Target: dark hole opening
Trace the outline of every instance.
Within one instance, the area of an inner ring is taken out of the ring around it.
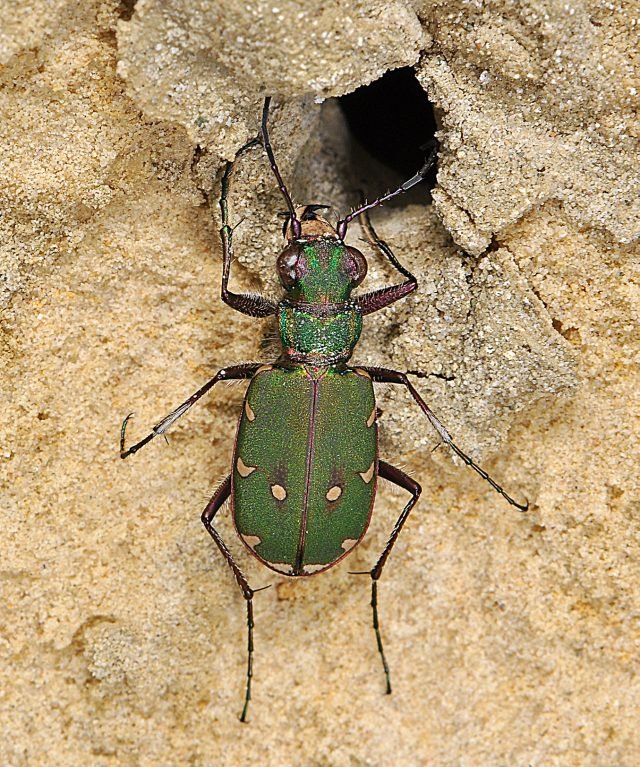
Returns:
[[[354,141],[352,148],[352,170],[354,177],[360,181],[381,181],[389,187],[396,186],[413,175],[422,166],[429,149],[420,148],[433,138],[437,127],[432,105],[416,78],[412,67],[405,67],[388,72],[376,81],[340,98],[339,102]],[[426,180],[409,193],[398,198],[398,204],[430,200],[429,190],[435,186],[436,168],[434,167]]]
[[[118,12],[121,18],[126,21],[130,20],[132,18],[137,0],[120,0]]]

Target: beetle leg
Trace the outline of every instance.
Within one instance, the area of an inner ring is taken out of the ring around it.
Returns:
[[[232,243],[233,229],[229,224],[228,201],[229,188],[235,160],[227,163],[221,183],[221,194],[219,202],[222,216],[222,226],[220,231],[223,253],[223,267],[221,291],[222,300],[232,308],[244,314],[255,317],[265,317],[275,314],[277,310],[277,304],[261,295],[247,294],[237,294],[228,290],[228,285],[231,262],[233,258],[233,247]],[[240,149],[236,156],[236,160],[245,150],[257,144],[259,140],[255,139]]]
[[[386,680],[386,693],[390,694],[392,690],[390,682],[390,674],[388,664],[385,656],[379,624],[377,601],[377,584],[389,554],[411,510],[416,503],[421,493],[421,486],[413,479],[396,467],[381,460],[378,464],[378,472],[380,477],[400,487],[410,493],[412,497],[405,506],[397,521],[383,550],[375,565],[370,572],[372,583],[371,601],[373,624],[377,646],[381,658]]]
[[[478,465],[453,442],[451,435],[423,400],[418,392],[408,379],[406,374],[401,372],[383,368],[373,368],[367,367],[362,369],[368,372],[374,382],[379,382],[400,384],[406,387],[440,437],[464,463],[475,471],[485,480],[509,503],[522,512],[526,512],[529,506],[528,501],[523,504],[517,502],[483,469]]]
[[[253,674],[253,630],[254,626],[252,600],[255,592],[249,585],[244,575],[236,563],[226,544],[212,524],[214,518],[217,512],[229,497],[231,492],[231,475],[228,475],[214,494],[201,515],[201,519],[206,529],[213,539],[232,571],[246,601],[247,613],[248,645],[247,676],[244,706],[240,716],[240,721],[245,722],[251,695],[251,682]]]
[[[361,224],[370,244],[379,249],[396,270],[402,274],[406,279],[403,283],[378,289],[355,297],[354,302],[363,315],[375,312],[403,298],[413,292],[417,287],[417,279],[408,269],[401,264],[387,243],[379,238],[370,220],[368,213],[364,211],[362,215]]]
[[[120,446],[120,455],[123,459],[136,452],[143,447],[155,437],[166,432],[173,423],[177,420],[194,404],[217,383],[222,380],[238,380],[252,378],[262,363],[247,363],[219,370],[214,377],[169,414],[161,421],[153,427],[151,433],[128,449],[124,448],[126,427],[133,414],[129,414],[124,420],[121,427]]]

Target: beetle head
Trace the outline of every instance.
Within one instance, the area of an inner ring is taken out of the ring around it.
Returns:
[[[306,302],[329,303],[340,302],[348,299],[350,292],[362,282],[367,272],[367,263],[362,253],[355,248],[346,245],[339,239],[333,226],[315,212],[328,206],[310,205],[295,209],[301,228],[301,237],[294,239],[290,222],[286,221],[284,230],[289,242],[277,259],[277,269],[282,285],[292,299]]]
[[[296,238],[291,222],[291,216],[287,213],[283,214],[286,220],[283,226],[283,234],[289,242],[295,239],[299,239],[322,236],[328,236],[337,237],[335,229],[329,222],[316,212],[320,210],[328,209],[330,206],[315,204],[311,204],[304,206],[300,206],[295,209],[296,217],[302,233]]]

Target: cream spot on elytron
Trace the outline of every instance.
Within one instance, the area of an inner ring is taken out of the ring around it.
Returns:
[[[375,404],[370,415],[366,423],[367,427],[371,427],[375,421],[376,419],[376,407]]]
[[[243,540],[251,549],[255,549],[255,548],[261,541],[261,537],[254,535],[246,535],[240,534]]]
[[[326,494],[326,499],[331,502],[336,501],[342,494],[342,488],[338,485],[334,485],[336,486],[331,487]]]
[[[354,372],[361,376],[368,378],[371,378],[370,374],[365,370],[362,368],[354,368]]]
[[[238,457],[236,465],[237,470],[241,477],[245,478],[255,471],[257,467],[245,465],[241,458],[242,457]]]
[[[267,563],[270,568],[282,574],[291,576],[294,574],[290,563],[271,562],[266,560],[262,560]]]
[[[269,364],[267,364],[259,367],[256,371],[256,375],[260,373],[268,371],[273,369],[273,365]]]
[[[303,567],[303,574],[311,574],[319,571],[326,568],[328,564],[305,564]]]
[[[277,500],[282,501],[286,500],[287,494],[285,488],[278,484],[273,484],[270,489],[272,494]]]
[[[245,412],[246,416],[249,421],[254,421],[256,417],[254,412],[248,400],[249,399],[245,400]]]
[[[345,552],[349,551],[357,544],[359,539],[355,539],[347,538],[342,542],[341,546]]]
[[[368,484],[371,480],[373,476],[374,472],[374,462],[372,462],[369,468],[366,472],[359,472],[359,474],[365,483]]]

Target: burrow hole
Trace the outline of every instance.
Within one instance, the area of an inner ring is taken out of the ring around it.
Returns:
[[[340,98],[339,103],[350,130],[352,141],[351,152],[351,171],[354,178],[368,180],[374,175],[389,188],[394,188],[413,175],[422,165],[428,152],[423,146],[433,138],[437,127],[432,104],[416,78],[413,68],[405,67],[388,72],[374,82]],[[430,201],[430,190],[435,186],[436,172],[435,166],[426,180],[408,193],[397,198],[396,204],[401,205]]]

